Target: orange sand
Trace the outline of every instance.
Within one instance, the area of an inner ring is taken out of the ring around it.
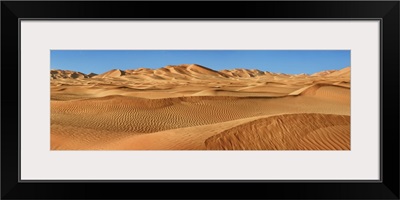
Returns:
[[[155,70],[143,68],[132,70],[121,70],[115,69],[99,75],[63,70],[50,70],[51,98],[51,150],[91,150],[95,149],[114,150],[350,150],[350,67],[339,70],[324,71],[310,75],[302,74],[297,75],[281,74],[244,69],[215,71],[199,65],[190,65],[168,66]]]

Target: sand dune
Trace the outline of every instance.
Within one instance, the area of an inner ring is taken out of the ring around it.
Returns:
[[[327,75],[327,76],[332,77],[341,77],[350,78],[350,67],[345,67],[347,68],[344,68],[340,70],[333,72]]]
[[[325,76],[337,71],[338,70],[325,70],[327,71],[323,71],[312,74],[311,76]]]
[[[89,78],[89,76],[83,73],[79,72],[72,71],[68,70],[51,70],[50,73],[50,77],[51,79],[68,78],[78,79],[79,78]]]
[[[212,150],[307,150],[311,149],[326,150],[350,150],[350,117],[343,115],[315,114],[308,114],[302,113],[300,114],[293,114],[273,116],[256,120],[231,128],[209,138],[205,142],[207,149]]]
[[[142,68],[129,70],[114,69],[98,75],[64,70],[50,70],[51,102],[51,150],[80,150],[97,149],[120,150],[124,149],[141,150],[263,150],[350,150],[350,68],[326,72],[316,73],[312,75],[302,74],[294,75],[265,72],[259,70],[239,69],[216,71],[197,64],[186,64],[182,65],[171,65],[157,69]]]
[[[69,70],[51,70],[51,78],[54,79],[77,78],[71,76],[72,74],[81,78],[113,78],[124,77],[145,76],[159,75],[159,77],[168,78],[174,77],[181,78],[191,78],[203,80],[206,78],[227,78],[225,79],[234,78],[264,78],[280,80],[287,78],[304,78],[337,77],[350,78],[350,66],[340,70],[329,70],[315,73],[310,76],[306,74],[300,74],[292,75],[281,73],[273,73],[265,71],[265,72],[255,69],[236,69],[216,71],[197,64],[183,64],[181,65],[168,65],[162,68],[156,69],[142,68],[126,70],[115,69],[99,74],[89,73],[91,74],[86,74]]]

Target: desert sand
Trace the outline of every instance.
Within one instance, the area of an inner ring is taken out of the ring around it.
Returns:
[[[350,67],[311,74],[290,74],[274,73],[252,69],[239,69],[215,71],[197,64],[184,64],[154,69],[141,68],[132,70],[113,69],[102,74],[88,74],[66,70],[50,70],[51,104],[51,129],[50,146],[51,150],[350,150]]]

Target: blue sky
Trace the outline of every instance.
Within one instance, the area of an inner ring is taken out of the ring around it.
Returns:
[[[50,65],[51,69],[58,69],[79,71],[85,73],[95,72],[99,74],[114,69],[133,69],[142,67],[155,69],[163,67],[167,65],[190,64],[199,64],[212,69],[216,70],[240,68],[256,69],[278,73],[296,74],[305,73],[309,74],[325,70],[341,69],[350,65],[350,50],[51,50]]]

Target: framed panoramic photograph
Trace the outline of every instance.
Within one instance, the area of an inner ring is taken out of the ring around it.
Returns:
[[[91,1],[85,2],[27,1],[2,1],[1,70],[2,74],[1,199],[188,199],[211,198],[238,199],[399,199],[399,15],[400,3],[396,1],[365,1],[343,2],[322,1],[190,2]],[[148,193],[148,187],[173,191],[177,187],[186,192]],[[155,5],[166,10],[154,12]],[[266,187],[267,191],[257,190],[256,187]],[[229,187],[228,193],[220,188]]]

